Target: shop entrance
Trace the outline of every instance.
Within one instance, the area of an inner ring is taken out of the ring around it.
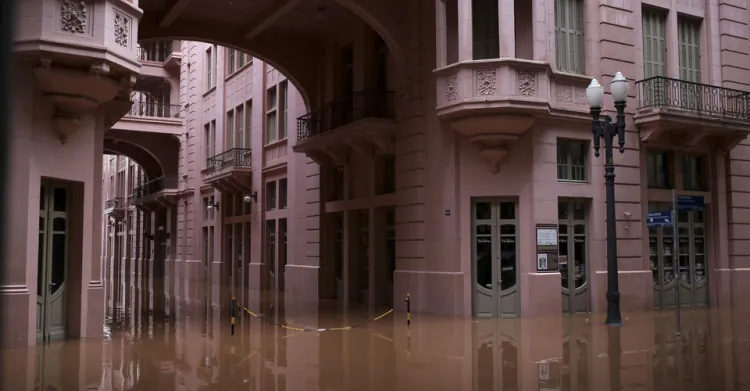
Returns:
[[[474,311],[476,315],[489,317],[502,316],[515,316],[518,312],[518,295],[517,282],[518,278],[517,257],[517,242],[518,222],[517,203],[513,201],[497,200],[478,200],[473,203],[472,212],[473,221],[472,226],[473,258],[475,287],[474,300]]]
[[[674,257],[673,227],[649,228],[649,244],[650,266],[652,272],[654,284],[654,307],[659,308],[675,307],[677,297],[678,276],[679,274],[680,300],[682,306],[706,306],[709,302],[706,260],[705,211],[678,211],[678,261]],[[649,212],[665,211],[672,208],[672,204],[662,203],[649,203]]]
[[[65,185],[58,182],[43,179],[40,192],[40,198],[37,288],[37,339],[44,340],[64,339],[66,334],[66,288],[69,251],[69,188]]]
[[[559,256],[558,260],[560,267],[562,290],[562,307],[564,313],[585,313],[590,312],[590,292],[588,280],[587,233],[586,205],[584,200],[561,199],[558,204]]]

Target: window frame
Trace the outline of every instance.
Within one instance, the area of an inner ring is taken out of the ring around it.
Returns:
[[[472,39],[472,60],[493,59],[500,57],[499,27],[500,23],[498,0],[472,0],[471,9],[472,21],[471,19]]]
[[[670,151],[655,149],[646,149],[646,179],[647,189],[668,190],[674,189],[675,182],[674,157],[674,153]],[[664,165],[664,172],[660,174],[659,170],[657,170],[657,156],[663,155],[665,164]],[[663,186],[659,183],[660,175],[664,176],[664,184]],[[650,162],[653,158],[653,169],[652,171]]]
[[[286,177],[278,180],[277,190],[278,192],[278,209],[286,209],[288,206],[288,181]]]
[[[268,211],[276,210],[278,206],[277,190],[278,186],[277,185],[276,180],[266,181],[265,188],[265,210]]]
[[[278,117],[277,113],[278,103],[278,93],[277,86],[275,85],[266,90],[265,102],[266,104],[266,116],[265,130],[266,144],[270,144],[279,140],[278,135]]]
[[[585,36],[586,16],[585,12],[586,8],[583,0],[555,0],[554,7],[554,26],[556,59],[556,69],[563,72],[585,75],[586,67],[585,61],[586,59]],[[572,22],[571,18],[575,18],[576,15],[571,16],[573,10],[581,16]],[[566,45],[561,45],[562,41],[565,41]],[[568,12],[563,15],[562,10]]]
[[[587,152],[588,148],[588,141],[580,139],[558,137],[556,144],[556,166],[557,170],[556,177],[558,182],[584,183],[588,183],[589,179],[588,171],[589,163],[589,157]],[[573,159],[573,145],[576,144],[580,146],[582,164],[574,164]],[[574,168],[578,167],[582,178],[577,179],[573,179],[574,175]],[[561,149],[562,145],[565,155],[565,162],[561,163],[560,155]],[[565,168],[566,177],[561,177],[561,166]]]

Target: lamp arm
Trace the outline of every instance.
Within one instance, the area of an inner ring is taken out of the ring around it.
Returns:
[[[615,105],[617,113],[616,127],[618,138],[619,149],[621,153],[624,153],[625,147],[625,125],[626,127],[625,119],[625,115],[624,110],[626,106],[626,102],[615,102]]]

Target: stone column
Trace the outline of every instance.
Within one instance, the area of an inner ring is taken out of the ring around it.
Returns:
[[[514,0],[499,0],[498,9],[499,13],[498,17],[499,23],[499,41],[500,47],[499,49],[500,57],[514,58],[516,57],[515,48],[515,19]]]
[[[472,60],[473,56],[472,19],[472,0],[456,0],[458,3],[458,57],[459,61],[467,61]]]

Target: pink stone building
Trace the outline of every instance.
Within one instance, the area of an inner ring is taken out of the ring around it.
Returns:
[[[19,71],[11,157],[14,166],[4,280],[0,284],[3,306],[22,314],[3,326],[3,343],[33,345],[36,337],[99,335],[106,297],[120,303],[134,289],[146,290],[155,310],[171,311],[175,302],[209,294],[215,304],[226,303],[233,292],[250,308],[284,302],[304,309],[335,302],[341,308],[403,308],[403,296],[411,294],[413,311],[455,316],[535,316],[604,311],[606,276],[603,158],[593,156],[590,114],[584,91],[593,77],[606,86],[619,70],[630,82],[625,152],[616,154],[616,213],[620,288],[624,311],[674,307],[678,288],[683,306],[729,306],[742,297],[750,263],[748,171],[750,13],[745,2],[724,0],[646,1],[526,0],[379,0],[211,2],[205,0],[60,2],[37,0],[20,5],[17,44]],[[678,215],[678,252],[674,255],[669,228],[646,229],[645,215],[670,205],[673,188],[678,195],[703,196],[706,210]],[[543,265],[538,258],[538,228],[556,230],[558,266]],[[105,296],[103,280],[131,275],[123,287],[107,285],[113,295]],[[100,164],[103,153],[126,156],[141,166],[120,158]],[[56,251],[55,235],[63,235],[67,245]],[[612,114],[612,97],[606,94],[604,109]],[[60,272],[67,287],[59,295]],[[65,219],[64,229],[57,230],[56,219]]]

